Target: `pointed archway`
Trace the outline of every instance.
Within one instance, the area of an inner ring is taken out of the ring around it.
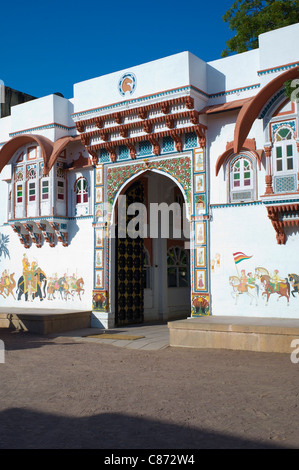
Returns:
[[[189,240],[189,228],[190,222],[187,218],[185,195],[176,182],[170,176],[157,171],[147,171],[135,176],[120,188],[114,204],[113,219],[116,225],[115,239],[111,241],[110,271],[112,274],[110,280],[110,290],[111,306],[114,311],[115,325],[119,326],[154,321],[163,321],[189,317],[191,309],[191,274]],[[126,227],[131,222],[139,232],[138,236],[132,238],[128,230],[124,232],[124,226],[119,226],[125,221]],[[140,203],[146,209],[140,217]],[[131,207],[137,204],[137,212]],[[120,198],[124,199],[120,205]]]

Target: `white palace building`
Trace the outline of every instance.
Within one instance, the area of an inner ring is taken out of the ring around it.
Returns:
[[[75,84],[73,99],[66,99],[57,93],[12,106],[10,114],[0,119],[0,306],[10,308],[91,311],[91,325],[107,328],[137,323],[209,316],[299,318],[299,137],[298,130],[299,104],[285,94],[285,81],[299,83],[299,23],[260,35],[258,49],[209,62],[205,62],[188,51]],[[135,228],[135,238],[122,229],[130,224]]]

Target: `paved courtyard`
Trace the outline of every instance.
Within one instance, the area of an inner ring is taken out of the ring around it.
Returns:
[[[121,340],[99,340],[82,337],[86,332],[69,333],[62,335],[40,336],[0,329],[0,337],[5,343],[5,363],[0,365],[0,449],[31,448],[53,448],[142,449],[270,448],[299,448],[298,424],[299,364],[292,364],[289,355],[222,350],[198,350],[167,347],[167,325],[156,325],[142,338],[121,344]],[[129,333],[142,336],[142,330],[130,329]],[[148,338],[155,333],[157,341]],[[149,346],[155,342],[157,347]]]

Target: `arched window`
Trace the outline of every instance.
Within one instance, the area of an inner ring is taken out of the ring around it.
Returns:
[[[88,183],[86,179],[87,178],[81,177],[76,181],[75,185],[76,203],[77,204],[81,204],[88,203]]]
[[[281,174],[296,171],[295,164],[295,143],[293,131],[291,128],[286,126],[287,127],[282,127],[275,133],[274,138],[274,162],[273,169],[276,174]]]
[[[189,255],[188,251],[183,248],[179,247],[170,247],[167,253],[168,282],[168,287],[189,287],[190,283],[189,268]]]
[[[233,203],[235,201],[250,200],[254,200],[254,167],[253,163],[249,157],[241,154],[233,158],[230,163],[230,199]]]

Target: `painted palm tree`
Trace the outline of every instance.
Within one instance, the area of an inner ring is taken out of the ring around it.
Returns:
[[[10,258],[9,250],[8,250],[7,246],[9,241],[9,237],[8,235],[4,235],[0,233],[0,257],[1,259],[2,255],[6,258],[6,257]]]

